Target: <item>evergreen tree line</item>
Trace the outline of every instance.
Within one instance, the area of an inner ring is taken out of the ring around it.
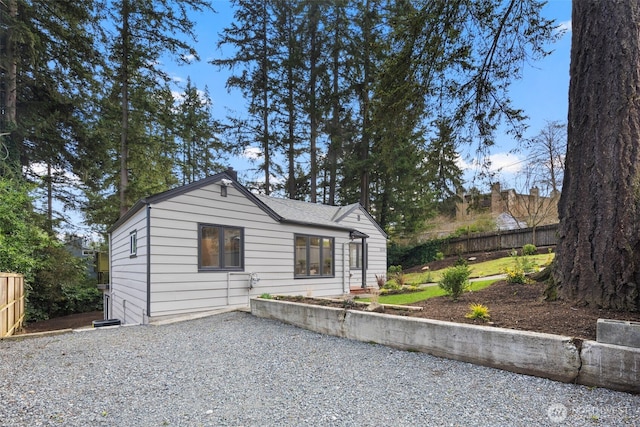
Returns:
[[[540,16],[541,1],[403,1],[367,0],[358,2],[310,0],[289,1],[267,0],[236,0],[234,22],[223,30],[218,47],[232,46],[236,54],[211,61],[214,65],[234,71],[226,86],[240,90],[247,102],[247,117],[233,119],[234,138],[227,140],[240,150],[256,142],[261,146],[258,167],[263,176],[251,185],[264,193],[279,192],[290,198],[333,204],[361,202],[384,228],[394,234],[405,235],[418,231],[435,211],[451,212],[462,185],[462,172],[457,163],[459,149],[475,141],[481,153],[493,144],[494,130],[506,122],[514,138],[521,138],[525,125],[523,112],[511,106],[507,88],[526,60],[546,56],[545,45],[558,36],[553,23]]]
[[[54,210],[56,199],[66,207],[82,210],[88,223],[103,231],[139,198],[199,179],[224,168],[229,158],[258,143],[260,151],[257,167],[264,177],[245,184],[258,191],[329,204],[361,202],[388,231],[404,234],[418,230],[431,213],[454,199],[463,182],[456,161],[460,146],[475,141],[481,150],[491,146],[496,127],[507,122],[517,139],[524,127],[524,114],[510,104],[507,87],[526,61],[546,55],[545,46],[557,36],[553,23],[541,17],[541,1],[421,0],[410,1],[234,0],[235,18],[211,44],[233,47],[231,56],[212,60],[212,74],[223,67],[233,70],[226,86],[241,91],[247,108],[233,117],[212,117],[207,88],[199,89],[188,80],[177,97],[161,61],[187,62],[199,59],[194,47],[196,17],[213,6],[205,0],[87,0],[67,2],[36,0],[6,0],[0,4],[2,23],[2,175],[25,178],[39,186],[44,197],[46,228],[51,233],[64,216]]]

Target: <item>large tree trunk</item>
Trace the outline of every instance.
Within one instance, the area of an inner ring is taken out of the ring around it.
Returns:
[[[564,186],[559,205],[560,233],[557,251],[557,265],[554,274],[560,297],[591,306],[636,311],[640,310],[640,95],[640,4],[634,1],[573,0],[573,29],[570,73],[568,139]]]

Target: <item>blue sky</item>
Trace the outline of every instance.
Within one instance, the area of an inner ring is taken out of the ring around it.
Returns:
[[[551,48],[555,51],[546,58],[535,63],[526,65],[521,79],[512,83],[511,96],[515,107],[523,109],[529,118],[529,130],[526,136],[531,137],[538,133],[547,121],[566,121],[568,106],[569,68],[570,50],[570,32],[569,31]],[[233,21],[233,11],[228,0],[213,0],[213,6],[217,13],[209,13],[192,16],[197,22],[196,32],[199,36],[195,46],[202,60],[184,66],[178,66],[168,60],[164,65],[166,70],[178,85],[184,85],[188,76],[201,91],[207,86],[213,103],[212,112],[215,118],[222,120],[232,111],[244,112],[244,101],[238,92],[229,93],[225,87],[228,72],[222,71],[206,62],[211,59],[229,57],[233,52],[217,49],[218,34]],[[491,151],[491,161],[495,168],[502,168],[498,176],[502,183],[510,183],[518,169],[525,163],[526,153],[510,154],[515,145],[510,137],[499,133],[496,146]],[[545,17],[554,19],[569,30],[571,15],[571,0],[549,0],[543,11]],[[253,167],[246,157],[232,158],[230,164],[238,171],[241,179],[256,177],[251,170]],[[72,224],[71,228],[82,234],[86,234],[79,213],[67,211]],[[467,169],[465,176],[468,185],[474,174],[473,169],[465,162]]]
[[[521,79],[514,81],[511,90],[511,97],[516,108],[521,108],[529,118],[529,128],[526,137],[534,137],[544,126],[546,121],[566,121],[568,104],[570,40],[569,30],[558,42],[551,46],[554,52],[543,60],[525,65]],[[244,112],[244,101],[237,90],[229,93],[225,87],[228,72],[206,63],[213,58],[222,58],[230,56],[233,52],[220,50],[217,46],[218,36],[233,20],[233,12],[230,2],[223,0],[215,0],[213,6],[217,13],[211,13],[192,15],[197,22],[198,39],[196,46],[201,60],[186,66],[176,66],[167,61],[166,68],[178,84],[183,84],[188,76],[200,90],[207,86],[213,102],[212,112],[215,118],[222,119],[232,111]],[[509,152],[515,147],[513,140],[506,134],[498,133],[496,146],[491,149],[491,162],[494,169],[501,169],[498,176],[503,182],[513,180],[513,174],[525,163],[526,153],[513,154]],[[565,28],[570,29],[571,9],[571,0],[549,0],[543,11],[544,16],[555,20]],[[240,177],[251,178],[251,164],[244,158],[231,159],[231,163],[240,173]],[[469,182],[474,174],[467,157],[461,164],[468,170],[465,176]],[[251,155],[250,149],[246,156]]]

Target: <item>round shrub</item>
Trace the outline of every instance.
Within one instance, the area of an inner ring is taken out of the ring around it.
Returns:
[[[456,301],[469,286],[468,280],[471,272],[468,266],[464,265],[458,265],[449,268],[444,271],[442,278],[438,284],[440,288],[444,290],[446,294]]]
[[[531,244],[527,244],[523,246],[522,251],[523,255],[528,256],[537,254],[537,248],[535,245]]]

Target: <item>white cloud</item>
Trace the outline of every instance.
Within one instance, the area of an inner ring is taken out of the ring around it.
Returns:
[[[524,163],[522,159],[516,155],[506,152],[490,154],[487,159],[489,164],[489,171],[494,172],[516,173],[520,171]],[[457,165],[464,171],[478,171],[482,169],[483,159],[474,158],[469,162],[460,156],[457,160]]]
[[[496,172],[512,173],[516,173],[520,171],[524,164],[523,160],[516,155],[507,152],[505,153],[498,153],[490,155],[489,159],[491,163],[490,170]]]
[[[173,99],[175,100],[177,104],[181,104],[185,99],[184,92],[180,92],[176,90],[171,91]],[[198,97],[200,100],[200,105],[205,106],[210,102],[206,100],[206,95],[204,91],[198,89],[197,92]]]
[[[190,63],[195,60],[195,55],[191,54],[187,55],[182,55],[182,60],[188,63]]]
[[[557,27],[556,31],[560,32],[564,32],[569,33],[572,31],[572,21],[570,20],[566,20],[568,21],[563,21],[558,23],[558,27]]]
[[[242,155],[242,157],[252,160],[257,160],[258,158],[262,156],[262,152],[260,148],[256,147],[247,147],[244,151]]]
[[[456,164],[461,170],[465,171],[471,169],[473,169],[473,165],[472,164],[467,162],[462,156],[458,156],[458,157],[456,160]]]
[[[172,90],[171,92],[173,97],[175,101],[181,103],[184,98],[184,94],[181,92],[177,92],[179,91]]]
[[[70,184],[80,184],[81,182],[80,178],[72,172],[65,169],[57,168],[53,168],[50,173],[54,174],[63,175]],[[48,175],[48,166],[44,163],[34,163],[29,166],[31,172],[36,175],[40,177],[44,177]]]

